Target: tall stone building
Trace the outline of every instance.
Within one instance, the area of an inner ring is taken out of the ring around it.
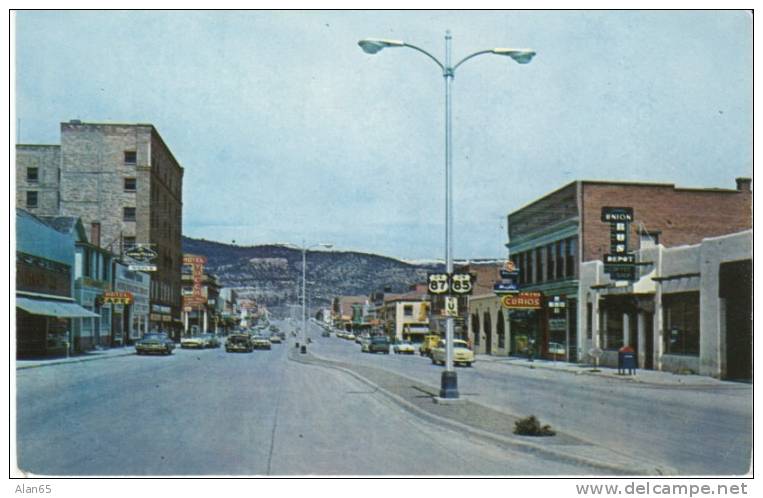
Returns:
[[[136,244],[146,244],[158,254],[154,262],[158,269],[151,276],[150,303],[150,327],[170,332],[178,339],[181,331],[181,267],[182,191],[183,169],[154,127],[149,124],[118,124],[84,123],[75,120],[61,124],[61,146],[17,146],[17,205],[29,209],[28,202],[35,172],[29,168],[38,167],[38,188],[36,214],[80,217],[92,244],[106,248],[118,255]],[[56,177],[57,185],[47,182]],[[57,162],[57,175],[53,174]]]
[[[22,209],[39,216],[54,216],[59,214],[60,204],[59,174],[60,170],[60,145],[17,145],[16,176],[16,207]]]

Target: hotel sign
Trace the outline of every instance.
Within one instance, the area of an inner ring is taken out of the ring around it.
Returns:
[[[501,299],[502,306],[506,309],[541,309],[542,294],[539,292],[521,292],[517,294],[504,295]]]
[[[203,256],[187,255],[183,255],[183,264],[191,267],[193,285],[192,296],[197,299],[203,300],[205,305],[206,300],[203,295],[202,286],[204,271],[204,266],[207,262],[207,258]]]
[[[101,302],[104,304],[114,304],[129,305],[134,301],[133,294],[127,291],[110,291],[103,294]]]

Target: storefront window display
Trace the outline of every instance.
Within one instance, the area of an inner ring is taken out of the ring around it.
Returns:
[[[665,354],[694,355],[699,355],[699,292],[690,292],[688,293],[670,294],[663,296],[663,306],[665,333],[664,338],[664,348]]]

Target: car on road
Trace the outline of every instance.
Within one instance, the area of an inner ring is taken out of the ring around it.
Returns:
[[[463,364],[470,367],[475,361],[474,352],[469,347],[467,342],[456,338],[453,342],[453,361],[454,365]],[[436,347],[431,350],[431,359],[433,364],[440,364],[445,365],[446,359],[446,355],[445,342],[441,340]]]
[[[184,349],[187,348],[197,348],[202,349],[206,347],[206,340],[201,336],[192,336],[190,337],[185,337],[181,338],[180,346]]]
[[[235,352],[237,351],[252,352],[253,348],[251,340],[250,335],[246,334],[231,334],[227,339],[225,345],[226,352]]]
[[[385,354],[389,354],[390,346],[390,342],[387,336],[375,336],[370,338],[370,342],[368,347],[369,353],[375,353],[380,352]]]
[[[327,330],[323,330],[321,334],[322,337],[330,337],[330,332]]]
[[[205,341],[205,347],[210,348],[218,348],[221,344],[219,338],[214,334],[209,333],[201,335]]]
[[[419,353],[423,356],[431,356],[431,350],[441,341],[441,337],[438,335],[426,335],[423,340],[419,348]]]
[[[345,334],[345,338],[348,340],[354,341],[356,338],[355,334],[350,332]]]
[[[415,350],[414,346],[409,341],[405,340],[399,340],[394,343],[393,348],[394,353],[399,354],[414,354]]]
[[[159,353],[169,355],[171,354],[175,347],[175,343],[169,338],[167,334],[161,333],[149,333],[135,344],[135,348],[138,355],[152,353]]]
[[[272,345],[269,338],[261,335],[257,335],[252,338],[252,344],[253,348],[258,349],[265,349],[270,350]]]
[[[281,337],[277,334],[273,334],[272,336],[271,334],[270,340],[271,344],[278,344],[282,343],[282,341]]]
[[[361,342],[361,352],[370,352],[369,348],[370,346],[370,337],[368,338],[364,338]]]

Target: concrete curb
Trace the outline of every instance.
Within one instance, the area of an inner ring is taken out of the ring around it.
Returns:
[[[588,371],[596,367],[590,366],[581,367],[579,371],[569,369],[553,367],[542,364],[534,363],[517,363],[498,360],[489,360],[482,358],[478,358],[479,361],[486,364],[492,364],[510,367],[517,367],[529,369],[539,369],[565,373],[578,376],[583,375],[606,379],[610,379],[637,384],[658,387],[670,387],[709,388],[737,387],[733,385],[720,384],[716,382],[684,383],[678,382],[672,383],[651,381],[639,378],[635,375],[632,376],[620,375],[603,371],[597,372]]]
[[[545,455],[560,461],[586,466],[596,469],[613,472],[624,475],[644,475],[653,476],[674,475],[678,474],[673,469],[659,468],[650,469],[640,468],[625,464],[621,465],[558,451],[527,441],[514,440],[501,435],[475,428],[453,420],[430,413],[418,407],[397,395],[383,388],[372,381],[353,371],[343,367],[320,362],[331,361],[309,354],[314,361],[304,361],[303,357],[297,356],[293,359],[290,353],[288,359],[302,364],[334,369],[348,374],[386,396],[403,408],[435,424],[448,426],[454,430],[466,432],[484,440],[513,448]],[[478,403],[469,402],[481,407]],[[506,413],[510,416],[517,416]]]
[[[50,363],[43,363],[28,365],[22,365],[16,366],[16,370],[20,370],[36,368],[49,367],[60,365],[102,360],[119,357],[131,356],[136,354],[135,351],[94,357],[77,357],[61,361],[54,361]]]

